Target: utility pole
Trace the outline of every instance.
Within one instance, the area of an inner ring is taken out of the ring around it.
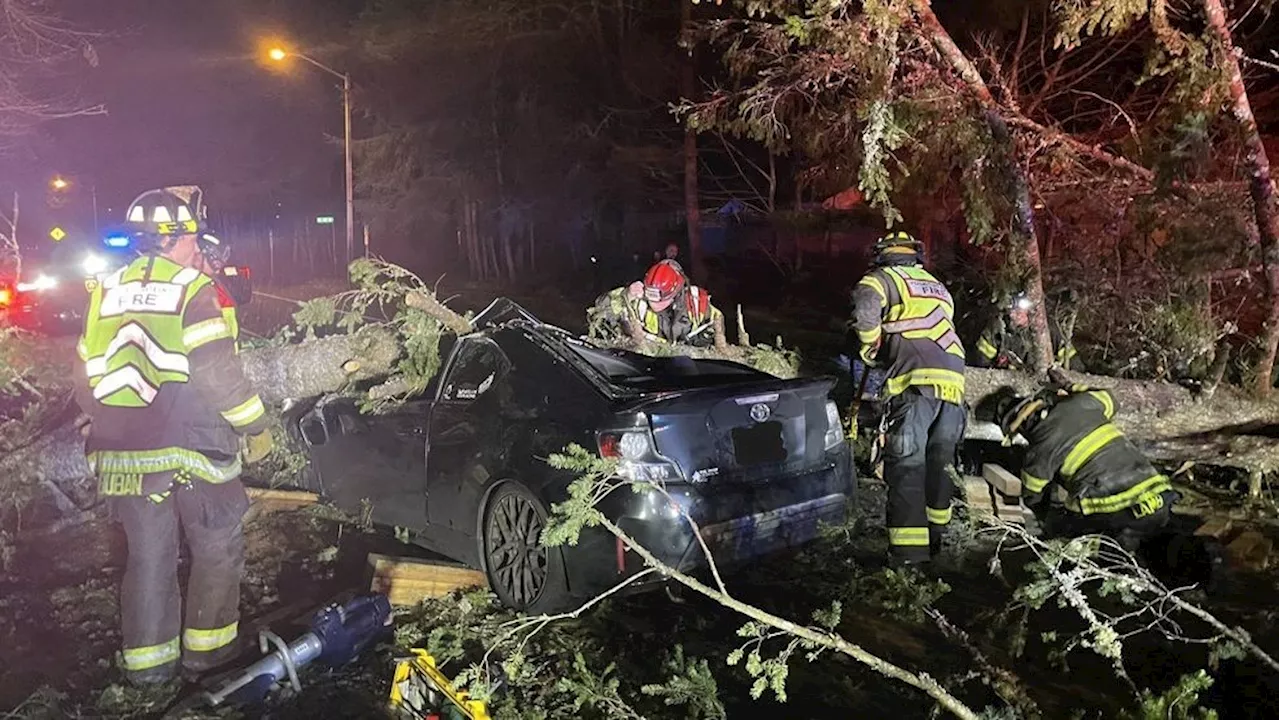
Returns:
[[[353,173],[351,132],[350,75],[345,73],[342,75],[343,81],[344,116],[345,176],[346,229],[347,263],[351,262],[354,245],[353,181]]]

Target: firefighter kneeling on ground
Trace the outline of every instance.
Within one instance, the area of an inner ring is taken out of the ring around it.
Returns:
[[[183,186],[147,191],[132,202],[125,215],[141,256],[94,287],[78,351],[88,379],[77,386],[77,400],[91,420],[86,439],[87,459],[115,518],[123,525],[128,543],[128,561],[121,588],[122,662],[128,680],[135,684],[165,682],[176,676],[180,662],[185,676],[197,676],[229,661],[237,654],[240,584],[244,562],[243,517],[249,502],[240,478],[242,462],[254,463],[269,454],[272,444],[263,402],[248,383],[239,362],[233,304],[210,276],[225,259],[225,246],[207,233],[199,188]],[[180,594],[177,570],[181,527],[192,554],[185,609]]]
[[[1115,404],[1111,392],[1057,379],[1035,395],[1025,396],[1006,386],[981,401],[977,415],[999,423],[1007,442],[1020,433],[1028,442],[1021,478],[1024,503],[1038,515],[1046,535],[1071,536],[1095,533],[1112,536],[1131,552],[1144,540],[1162,532],[1170,521],[1171,509],[1178,496],[1169,482],[1113,423]],[[1056,482],[1066,490],[1067,501],[1061,509],[1052,506],[1049,490]]]
[[[1013,296],[1006,305],[1003,312],[988,323],[974,347],[975,351],[969,361],[976,367],[990,367],[1022,370],[1026,368],[1030,360],[1033,347],[1030,325],[1030,312],[1035,306],[1026,293],[1020,292]],[[1080,370],[1076,349],[1065,339],[1059,327],[1050,321],[1049,328],[1055,363],[1066,369]]]
[[[888,486],[887,517],[891,561],[901,565],[929,562],[941,549],[942,536],[951,518],[953,485],[949,470],[964,432],[966,412],[963,407],[965,352],[953,324],[953,299],[945,286],[921,266],[920,244],[906,232],[895,232],[877,242],[874,268],[860,280],[853,293],[860,356],[867,365],[887,367],[884,389],[886,425],[883,475]]]
[[[651,267],[642,281],[609,292],[597,299],[589,314],[589,324],[593,337],[617,336],[706,347],[714,345],[716,324],[722,314],[710,303],[710,295],[700,287],[690,284],[678,264],[671,260],[662,260]]]

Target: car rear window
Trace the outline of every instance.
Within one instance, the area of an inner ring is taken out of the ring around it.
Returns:
[[[569,346],[576,354],[615,386],[643,391],[690,388],[765,377],[762,373],[743,365],[719,360],[695,360],[682,356],[656,357],[615,349],[598,348],[580,343],[573,343]]]

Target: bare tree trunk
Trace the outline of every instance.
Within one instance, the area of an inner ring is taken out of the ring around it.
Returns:
[[[684,141],[684,196],[688,242],[694,280],[698,282],[706,282],[705,264],[701,244],[700,209],[698,187],[698,155],[696,130],[686,126]],[[687,49],[687,55],[684,59],[681,78],[681,94],[683,98],[692,101],[697,99],[697,84],[695,46],[691,43]],[[692,3],[685,0],[681,0],[682,34],[690,27]]]
[[[531,222],[528,227],[528,269],[531,274],[537,272],[536,255],[536,244],[535,225]]]
[[[775,212],[776,208],[777,181],[776,160],[774,153],[768,152],[768,184],[767,211],[770,215]]]
[[[0,257],[0,270],[7,264],[11,266],[12,277],[21,278],[21,271],[22,263],[21,250],[18,239],[19,195],[15,190],[13,200],[12,217],[5,219],[9,230],[0,236],[4,244],[3,253]]]
[[[1032,359],[1032,369],[1039,374],[1052,364],[1053,351],[1048,328],[1037,235],[1026,175],[1019,162],[1008,126],[1001,115],[999,107],[978,70],[958,47],[932,11],[930,0],[914,0],[914,10],[923,30],[943,58],[969,87],[982,108],[984,120],[990,129],[998,149],[1007,165],[1006,171],[1013,188],[1013,202],[1018,233],[1022,244],[1020,251],[1029,273],[1025,289],[1028,299],[1035,304],[1031,317],[1031,327],[1037,349]]]
[[[1203,0],[1206,20],[1217,41],[1215,51],[1218,60],[1228,77],[1232,102],[1232,112],[1247,151],[1246,160],[1250,174],[1250,190],[1259,237],[1262,260],[1264,266],[1271,310],[1264,331],[1264,350],[1255,374],[1255,389],[1261,392],[1269,391],[1272,380],[1272,369],[1277,357],[1277,341],[1280,336],[1280,286],[1275,255],[1280,240],[1280,211],[1277,206],[1277,190],[1271,175],[1268,158],[1261,140],[1237,59],[1237,51],[1232,40],[1222,0]]]
[[[505,279],[508,283],[514,281],[517,276],[516,260],[513,248],[512,235],[504,233],[500,235],[506,267]]]

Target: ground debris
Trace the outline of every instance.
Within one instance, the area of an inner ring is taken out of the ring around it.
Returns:
[[[1274,545],[1273,541],[1254,530],[1245,530],[1227,545],[1226,550],[1228,556],[1237,566],[1260,572],[1266,570],[1274,561],[1273,549]]]

